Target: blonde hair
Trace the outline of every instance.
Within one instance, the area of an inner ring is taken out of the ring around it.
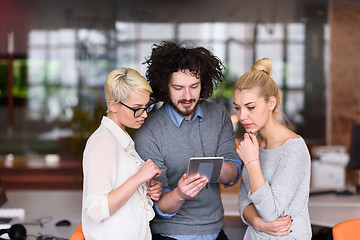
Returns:
[[[107,112],[110,112],[108,103],[111,99],[117,103],[126,101],[128,97],[130,92],[135,91],[146,91],[152,94],[152,89],[147,81],[140,73],[133,69],[129,68],[120,68],[112,71],[108,74],[106,80],[104,88],[105,96],[107,107]]]
[[[258,97],[264,97],[265,101],[269,101],[270,97],[274,96],[276,99],[276,104],[274,108],[273,113],[278,120],[283,121],[287,121],[287,120],[283,113],[280,109],[281,102],[281,98],[280,91],[275,81],[271,77],[273,74],[272,63],[269,58],[264,58],[257,61],[252,67],[252,71],[244,74],[240,76],[236,83],[235,82],[234,90],[239,90],[241,91],[256,88],[258,89]]]

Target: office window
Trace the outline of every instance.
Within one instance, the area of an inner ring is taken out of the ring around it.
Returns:
[[[296,125],[304,122],[304,109],[305,73],[304,63],[305,55],[305,26],[301,23],[290,23],[288,24],[266,24],[258,26],[258,38],[256,44],[256,53],[257,59],[268,57],[272,60],[274,73],[273,78],[276,82],[281,90],[282,96],[282,109],[290,121]]]
[[[78,102],[76,98],[76,82],[77,72],[75,68],[76,65],[74,59],[76,50],[75,45],[75,32],[70,30],[49,31],[43,30],[35,30],[30,32],[29,36],[28,67],[28,107],[27,114],[30,119],[35,120],[45,119],[48,123],[57,120],[67,120],[71,115],[71,107],[75,106]]]
[[[113,29],[109,28],[104,29],[98,26],[88,27],[71,26],[71,21],[67,28],[47,29],[31,29],[26,37],[28,49],[21,66],[16,64],[16,71],[21,68],[22,74],[16,75],[26,90],[25,115],[29,120],[45,124],[38,124],[45,129],[34,131],[35,138],[39,134],[59,124],[64,128],[68,127],[67,123],[73,116],[74,107],[78,107],[90,112],[94,110],[95,101],[104,101],[103,86],[108,72],[118,67],[130,67],[139,71],[144,76],[146,72],[146,65],[142,64],[151,53],[151,46],[165,40],[192,41],[197,45],[207,47],[224,62],[226,69],[227,93],[232,92],[232,87],[239,76],[251,70],[252,64],[258,59],[267,57],[272,60],[274,73],[273,77],[279,86],[283,97],[283,110],[290,120],[296,125],[311,121],[311,116],[304,116],[304,106],[306,98],[305,80],[306,38],[306,24],[301,22],[287,23],[225,22],[164,22],[160,23],[115,21]],[[229,108],[229,113],[233,111],[231,107],[232,95],[221,95],[216,97],[227,98],[226,102]],[[325,24],[325,46],[328,46],[328,32]],[[6,91],[3,83],[0,90],[3,98]],[[328,51],[324,51],[324,59],[328,60]],[[3,58],[0,67],[7,64]],[[30,127],[20,131],[33,131]],[[325,61],[324,68],[329,64]],[[28,135],[22,133],[18,135]]]
[[[249,71],[254,61],[267,56],[272,60],[274,73],[273,77],[281,89],[283,96],[283,109],[291,121],[297,122],[302,121],[304,81],[304,24],[299,23],[287,24],[220,23],[144,23],[116,22],[114,31],[105,31],[88,29],[49,31],[33,31],[30,35],[29,47],[30,70],[29,75],[30,83],[29,92],[31,99],[29,104],[33,118],[40,118],[46,114],[48,119],[65,119],[71,117],[71,108],[77,105],[90,109],[93,102],[102,97],[102,87],[108,72],[113,69],[120,67],[130,67],[138,70],[141,74],[145,75],[146,66],[142,64],[151,53],[152,44],[157,44],[164,40],[191,40],[197,45],[201,45],[208,48],[223,61],[227,69],[228,80],[234,83],[239,76]],[[49,86],[57,86],[60,90],[49,97]],[[68,95],[67,102],[61,101],[64,95]]]

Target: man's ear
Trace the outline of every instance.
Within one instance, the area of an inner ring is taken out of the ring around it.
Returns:
[[[269,108],[271,111],[274,110],[275,107],[277,102],[277,98],[275,96],[271,96],[269,99],[268,105],[269,103]]]
[[[114,100],[110,100],[108,103],[109,109],[111,112],[116,113],[117,113],[118,109],[118,105]]]

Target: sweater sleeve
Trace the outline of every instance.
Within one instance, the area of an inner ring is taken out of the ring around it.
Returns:
[[[279,217],[283,215],[285,210],[289,205],[297,191],[299,191],[299,186],[305,175],[305,171],[310,163],[310,157],[306,147],[304,145],[296,144],[290,144],[280,156],[280,161],[271,179],[271,185],[268,180],[256,191],[252,195],[249,191],[249,199],[254,205],[261,216],[267,223],[275,220]]]
[[[136,150],[140,157],[145,161],[150,158],[161,170],[161,175],[154,179],[161,182],[163,190],[167,191],[170,190],[167,177],[167,168],[165,164],[163,156],[160,150],[160,145],[157,141],[157,139],[154,135],[152,131],[147,126],[143,126],[137,130],[134,139]]]
[[[239,198],[238,207],[241,218],[244,224],[245,223],[246,225],[250,225],[250,223],[248,223],[243,214],[244,210],[251,202],[248,197],[248,192],[247,188],[242,180],[240,187],[239,194]]]

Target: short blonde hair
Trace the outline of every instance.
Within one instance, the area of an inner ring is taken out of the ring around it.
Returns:
[[[120,68],[112,71],[108,74],[106,80],[104,88],[105,96],[107,107],[107,112],[110,112],[108,103],[111,100],[115,101],[116,103],[123,102],[127,100],[130,92],[135,91],[147,91],[148,93],[152,93],[152,89],[147,81],[140,73],[133,69],[129,68]]]

